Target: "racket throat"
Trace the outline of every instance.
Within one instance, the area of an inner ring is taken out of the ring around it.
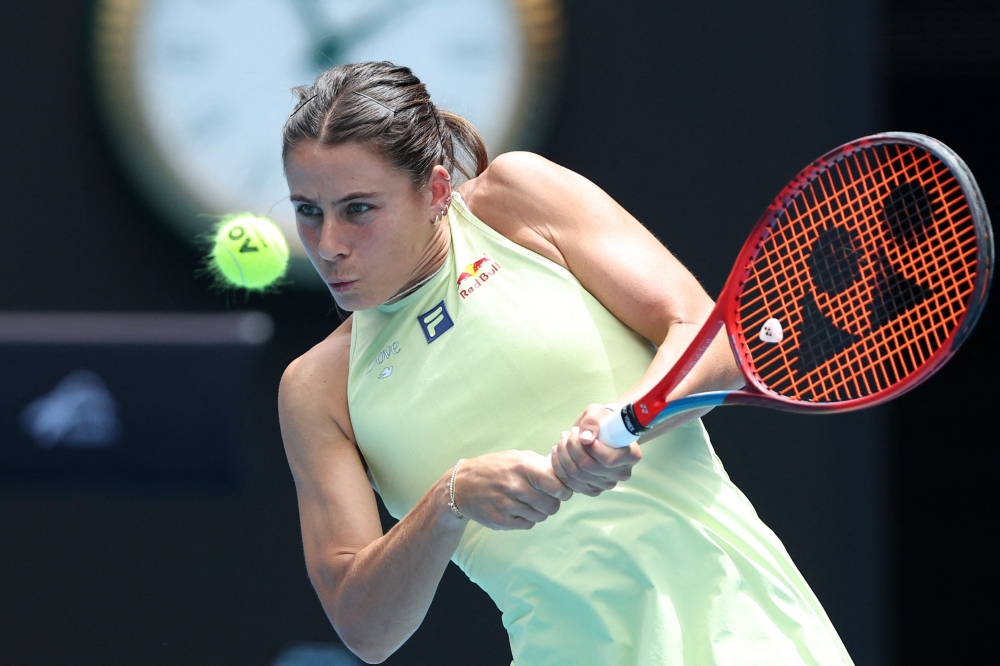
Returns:
[[[670,403],[666,401],[667,396],[675,389],[694,367],[711,344],[723,326],[722,308],[724,292],[709,318],[686,349],[661,381],[642,398],[632,403],[639,408],[631,411],[631,416],[642,432],[647,431],[663,409]],[[628,423],[623,410],[623,419]]]

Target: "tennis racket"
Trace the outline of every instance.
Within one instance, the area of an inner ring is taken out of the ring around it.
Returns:
[[[930,137],[909,133],[885,133],[858,139],[823,155],[792,180],[769,206],[744,245],[710,317],[677,362],[650,392],[629,405],[616,405],[602,423],[597,438],[614,447],[625,447],[661,420],[685,411],[724,405],[754,405],[799,412],[837,412],[868,407],[897,397],[927,379],[952,356],[973,328],[987,298],[993,263],[993,232],[979,188],[964,162],[949,148]],[[667,402],[667,396],[693,368],[723,325],[746,382],[745,389],[697,394]]]

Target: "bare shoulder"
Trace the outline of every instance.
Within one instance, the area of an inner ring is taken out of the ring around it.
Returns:
[[[677,322],[701,321],[712,303],[695,279],[649,231],[602,189],[583,176],[532,153],[517,152],[501,155],[478,177],[459,189],[474,214],[504,236],[568,269],[592,295],[623,323],[656,344],[662,343],[670,326]]]
[[[283,422],[302,424],[317,418],[331,418],[352,443],[354,439],[347,406],[347,381],[350,363],[351,330],[353,317],[350,317],[326,338],[289,364],[283,374],[279,388],[279,414]]]
[[[599,189],[581,176],[537,154],[526,152],[510,152],[498,156],[480,176],[459,189],[474,215],[506,237],[565,267],[567,263],[556,241],[559,235],[580,221],[580,216],[574,214],[574,198],[587,189]]]

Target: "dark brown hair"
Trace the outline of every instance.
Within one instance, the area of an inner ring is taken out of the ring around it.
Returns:
[[[487,151],[480,135],[472,124],[460,116],[437,108],[431,100],[424,84],[407,68],[387,62],[364,62],[336,66],[321,74],[311,86],[293,88],[300,101],[286,122],[283,132],[282,161],[286,160],[290,152],[304,140],[315,140],[326,146],[355,142],[371,147],[407,173],[416,188],[424,187],[434,165],[442,164],[453,176],[461,174],[468,178],[478,176],[488,165]]]

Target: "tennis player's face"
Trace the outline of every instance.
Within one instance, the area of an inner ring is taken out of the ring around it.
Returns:
[[[380,155],[357,143],[328,146],[310,140],[299,145],[288,155],[285,166],[291,201],[295,209],[298,232],[312,263],[329,288],[339,307],[353,311],[376,307],[400,291],[419,269],[420,260],[431,241],[435,228],[429,221],[434,217],[430,192],[415,189],[406,173],[394,167]]]

